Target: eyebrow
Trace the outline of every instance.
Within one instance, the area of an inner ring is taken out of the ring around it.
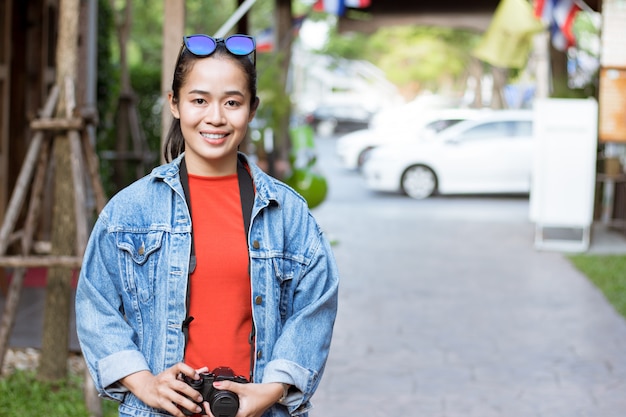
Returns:
[[[233,90],[229,91],[225,91],[224,94],[229,96],[231,95],[235,95],[243,97],[245,96],[245,94],[238,90]],[[211,95],[211,93],[207,91],[196,89],[188,92],[188,94],[196,94],[207,95]]]

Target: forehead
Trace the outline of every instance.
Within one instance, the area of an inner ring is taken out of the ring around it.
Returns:
[[[198,59],[190,68],[182,88],[189,89],[205,88],[208,86],[215,88],[220,86],[228,90],[236,89],[245,94],[249,94],[248,83],[248,78],[245,72],[242,68],[235,60],[219,56],[211,56],[202,59]]]

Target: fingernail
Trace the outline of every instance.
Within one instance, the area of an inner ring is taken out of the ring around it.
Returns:
[[[218,387],[222,386],[222,385],[221,381],[215,381],[213,385],[216,387]]]

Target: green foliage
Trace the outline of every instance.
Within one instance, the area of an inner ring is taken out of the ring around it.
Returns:
[[[594,84],[589,84],[582,88],[573,88],[568,85],[568,73],[555,73],[552,78],[552,89],[551,97],[554,98],[579,99],[591,97],[595,97],[597,93],[597,86]]]
[[[89,414],[86,409],[82,391],[83,386],[81,377],[73,376],[59,382],[49,383],[38,381],[34,372],[16,371],[16,372],[0,380],[0,415],[4,417],[42,416],[51,417],[87,417]],[[117,416],[117,404],[110,401],[103,401],[104,417],[110,417]]]
[[[258,54],[257,59],[258,76],[257,81],[257,93],[260,99],[260,105],[257,114],[258,118],[265,121],[267,125],[276,130],[281,119],[288,116],[290,111],[291,105],[290,98],[280,86],[279,80],[281,79],[280,68],[279,63],[283,55],[277,52],[270,53]]]
[[[120,80],[119,66],[115,64],[113,56],[114,36],[114,16],[108,0],[99,0],[97,52],[97,64],[98,68],[97,81],[97,103],[99,122],[97,129],[96,151],[98,152],[104,149],[114,149],[115,139],[113,132],[114,124],[113,117],[117,103],[120,87]],[[105,162],[100,163],[100,175],[105,189],[109,195],[112,188],[109,179],[111,167]]]
[[[329,33],[329,40],[324,48],[320,52],[334,57],[346,59],[367,59],[367,51],[369,44],[367,36],[361,33],[353,32],[342,35],[338,34],[336,27],[332,27]]]
[[[626,317],[626,273],[626,255],[594,255],[585,254],[581,255],[574,255],[569,257],[574,266],[587,276],[604,294],[608,300],[621,315]]]
[[[360,33],[338,34],[335,28],[331,30],[328,43],[322,52],[332,56],[350,59],[364,59],[373,63],[383,70],[389,80],[401,88],[414,84],[436,91],[445,81],[461,79],[464,75],[470,59],[470,53],[479,39],[479,34],[470,31],[439,27],[413,26],[394,26],[380,29],[370,37]]]
[[[149,150],[157,154],[157,158],[152,163],[157,164],[161,138],[161,116],[163,108],[163,101],[161,97],[160,85],[161,81],[161,67],[151,67],[138,65],[131,68],[131,81],[137,100],[137,106],[142,130],[145,136]],[[166,111],[170,111],[168,107]]]

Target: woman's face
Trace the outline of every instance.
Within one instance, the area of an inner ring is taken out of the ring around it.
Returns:
[[[181,130],[185,141],[185,159],[189,172],[198,175],[212,176],[232,174],[236,172],[237,149],[245,137],[248,124],[254,117],[256,111],[251,109],[250,104],[252,99],[244,72],[234,61],[225,57],[211,56],[196,61],[187,75],[186,81],[181,87],[178,104],[174,103],[170,94],[170,107],[174,117],[180,119]]]

